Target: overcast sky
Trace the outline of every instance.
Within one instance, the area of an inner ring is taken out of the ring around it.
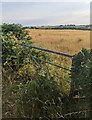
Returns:
[[[77,0],[77,2],[65,2],[66,1],[58,2],[3,2],[2,5],[2,22],[9,23],[18,23],[23,25],[24,26],[34,26],[51,25],[69,24],[90,24],[90,2],[83,0],[85,1],[78,2],[80,0]]]

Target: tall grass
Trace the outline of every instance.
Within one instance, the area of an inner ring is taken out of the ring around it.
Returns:
[[[67,53],[73,55],[76,53],[77,53],[83,48],[90,48],[90,31],[76,30],[31,30],[29,29],[27,30],[29,33],[30,36],[31,34],[32,40],[34,43],[35,44],[41,47],[42,47],[56,51]],[[56,56],[58,55],[53,55],[53,56],[56,62],[57,61],[64,61],[66,64],[66,62],[68,63],[72,63],[67,59],[63,58],[65,57]]]
[[[46,48],[58,51],[61,51],[66,52],[70,54],[74,54],[78,52],[79,52],[80,49],[84,47],[85,48],[89,48],[90,46],[90,31],[76,30],[28,30],[30,35],[32,36],[32,38],[33,42],[34,42],[39,45]]]

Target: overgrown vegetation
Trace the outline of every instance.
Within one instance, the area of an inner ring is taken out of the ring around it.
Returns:
[[[61,78],[57,78],[56,75],[56,70],[52,67],[40,61],[33,58],[32,56],[36,56],[44,60],[44,61],[47,60],[52,61],[49,55],[42,52],[34,49],[30,49],[26,47],[23,47],[15,43],[17,42],[26,43],[29,47],[32,43],[32,42],[31,38],[27,32],[23,29],[21,25],[15,24],[3,24],[2,27],[2,38],[1,36],[2,42],[2,70],[3,74],[2,78],[3,88],[3,118],[27,118],[36,119],[34,118],[43,119],[49,119],[68,118],[67,114],[71,112],[72,111],[74,112],[79,109],[78,103],[76,109],[75,106],[76,103],[75,100],[72,108],[71,104],[72,104],[70,99],[69,92],[67,93],[64,86],[69,86],[69,84],[65,82],[66,83],[63,82]],[[86,73],[90,72],[92,68],[92,63],[91,61],[92,57],[90,56],[90,52],[86,50],[83,50],[83,51],[76,55],[75,58],[75,62],[74,64],[75,68],[71,76],[73,83],[74,83],[76,78],[77,78],[76,83],[76,87],[77,89],[82,88],[83,92],[82,96],[84,95],[88,97],[90,93],[88,92],[89,88],[89,87],[92,83],[91,81],[92,77]],[[77,116],[78,118],[83,117],[84,113],[83,115],[79,115]],[[81,107],[81,110],[84,110],[84,107]],[[74,113],[73,117],[76,117]],[[90,90],[91,90],[92,86],[91,85]],[[86,92],[88,94],[85,94],[85,90]],[[72,117],[71,115],[68,117]],[[80,70],[80,72],[77,71]],[[86,77],[83,76],[85,75]],[[85,83],[82,82],[87,82]],[[85,86],[86,83],[86,88]]]
[[[74,56],[73,65],[74,66],[73,71],[71,75],[73,86],[72,85],[73,89],[75,89],[79,90],[79,97],[84,97],[86,101],[85,105],[87,110],[89,110],[90,116],[92,119],[92,91],[91,93],[92,87],[92,73],[91,75],[92,71],[92,50],[82,49],[81,52],[80,52]]]
[[[45,60],[50,60],[50,57],[42,52],[39,52],[33,49],[23,48],[23,47],[16,44],[16,42],[20,42],[25,43],[29,45],[33,43],[29,41],[28,40],[28,35],[22,28],[22,26],[13,24],[9,25],[6,24],[2,25],[2,33],[3,31],[2,40],[2,55],[3,62],[2,60],[3,66],[3,113],[3,117],[22,117],[41,118],[45,117],[56,118],[63,117],[63,113],[64,103],[66,96],[63,89],[62,90],[62,86],[57,83],[54,71],[50,70],[51,68],[43,62],[36,60],[31,57],[31,55],[34,55]]]

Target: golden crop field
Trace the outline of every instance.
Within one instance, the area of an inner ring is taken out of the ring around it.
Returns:
[[[32,30],[28,30],[29,33],[32,38],[32,40],[36,46],[38,46],[43,48],[50,49],[56,51],[67,53],[71,55],[73,55],[77,53],[83,48],[90,48],[90,31],[76,30],[34,30],[30,29]],[[56,58],[60,60],[60,57],[59,56],[55,56]]]

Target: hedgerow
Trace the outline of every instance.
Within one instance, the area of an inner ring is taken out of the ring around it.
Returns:
[[[14,24],[3,24],[2,27],[2,54],[2,61],[3,69],[2,67],[3,77],[3,82],[2,80],[3,86],[3,117],[21,117],[40,118],[61,118],[63,117],[64,101],[67,101],[66,97],[67,98],[61,85],[59,85],[56,81],[55,73],[54,72],[52,73],[50,66],[45,64],[45,63],[38,60],[33,59],[31,56],[36,56],[44,60],[48,60],[51,61],[50,56],[42,52],[37,51],[33,49],[31,49],[25,48],[16,44],[16,42],[20,42],[29,45],[33,44],[32,43],[31,38],[29,41],[27,32],[26,35],[24,29],[22,29],[22,26]]]
[[[44,61],[52,61],[52,60],[49,55],[42,52],[34,49],[30,49],[27,47],[23,47],[17,44],[16,43],[16,42],[20,42],[28,45],[28,46],[32,45],[32,41],[26,30],[20,25],[18,24],[3,24],[2,27],[2,38],[1,36],[2,44],[2,69],[3,77],[2,75],[3,97],[2,95],[3,101],[3,117],[10,118],[16,117],[19,118],[29,118],[36,119],[34,118],[43,119],[54,119],[61,118],[59,119],[71,117],[72,118],[76,117],[81,118],[79,117],[84,117],[84,114],[71,115],[71,112],[76,112],[77,109],[78,113],[80,110],[84,110],[84,104],[78,104],[78,101],[73,101],[74,103],[71,102],[69,94],[66,94],[64,85],[68,86],[69,87],[70,86],[68,83],[64,84],[61,78],[56,77],[56,73],[57,71],[52,67],[46,64],[45,63]],[[87,106],[85,105],[86,108],[90,111],[90,115],[87,115],[87,117],[92,115],[92,108],[90,107],[92,104],[92,95],[91,91],[92,87],[92,77],[91,73],[92,69],[92,51],[86,49],[82,49],[82,51],[75,55],[73,61],[73,67],[70,77],[71,75],[71,81],[73,86],[71,86],[74,89],[79,91],[78,97],[85,97],[89,98],[87,102],[88,102]],[[44,60],[43,61],[43,62],[39,60],[33,58],[32,55]],[[66,74],[62,76],[66,75],[67,79],[70,76]],[[59,75],[63,73],[58,73],[58,75]],[[76,96],[72,96],[72,98],[74,97]],[[70,114],[70,116],[67,115]]]

